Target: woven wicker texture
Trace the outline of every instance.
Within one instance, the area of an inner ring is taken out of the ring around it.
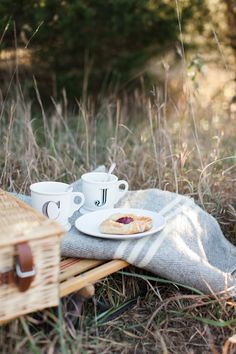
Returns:
[[[51,235],[55,235],[56,233],[61,234],[63,231],[59,224],[53,221],[48,219],[39,213],[35,211],[30,207],[26,204],[16,199],[16,198],[0,189],[0,247],[3,245],[15,244],[20,242],[37,238],[42,238],[47,237]]]
[[[26,313],[57,305],[59,300],[59,288],[58,284],[60,265],[60,238],[63,234],[63,230],[59,224],[49,220],[22,202],[0,189],[0,272],[4,272],[14,268],[15,244],[26,241],[30,245],[33,256],[36,272],[36,276],[27,292],[20,292],[15,284],[0,286],[0,322],[2,322]]]

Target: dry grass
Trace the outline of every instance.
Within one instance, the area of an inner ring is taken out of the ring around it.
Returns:
[[[24,97],[19,84],[11,96],[1,100],[0,127],[0,184],[6,190],[28,193],[30,184],[36,180],[49,179],[71,182],[79,178],[82,173],[104,162],[107,166],[115,160],[119,177],[127,179],[131,189],[155,187],[193,196],[198,203],[217,218],[227,238],[235,243],[236,199],[235,189],[236,181],[235,115],[221,105],[216,112],[214,103],[203,109],[198,102],[196,92],[189,87],[176,97],[171,97],[167,80],[164,89],[156,87],[152,92],[135,91],[132,95],[99,99],[95,104],[89,97],[85,103],[76,101],[73,111],[67,107],[67,99],[64,93],[60,102],[53,101],[49,110],[45,111],[35,82],[35,99],[32,103]],[[120,272],[99,283],[95,299],[84,304],[82,315],[78,316],[77,303],[69,297],[63,301],[59,309],[51,309],[16,320],[0,329],[0,353],[206,353],[235,353],[236,349],[232,337],[236,329],[235,304],[234,299],[221,299],[197,294],[193,291],[165,282],[137,269],[131,269],[132,273]]]

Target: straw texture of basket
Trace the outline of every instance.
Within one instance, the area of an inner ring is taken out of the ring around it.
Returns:
[[[0,189],[0,305],[0,323],[27,313],[49,307],[58,305],[59,299],[59,283],[60,257],[60,237],[63,235],[64,231],[58,223],[48,219],[11,195]],[[16,270],[18,258],[19,264],[25,266],[25,262],[24,255],[31,254],[33,264],[32,271],[26,271],[21,267]],[[27,252],[18,255],[21,248]],[[30,283],[22,283],[30,279]]]

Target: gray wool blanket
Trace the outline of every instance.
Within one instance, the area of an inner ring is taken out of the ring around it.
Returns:
[[[96,238],[79,233],[74,225],[61,241],[61,255],[66,256],[83,258],[106,259],[123,259],[131,264],[173,281],[196,288],[204,293],[227,292],[232,296],[236,294],[236,279],[234,275],[236,268],[236,247],[226,240],[216,220],[210,215],[198,206],[188,197],[157,189],[147,189],[149,190],[129,191],[117,205],[119,207],[143,208],[160,213],[166,218],[166,225],[163,230],[154,234],[140,239],[119,241]],[[80,180],[74,183],[74,191],[80,191]],[[81,215],[77,211],[71,219],[72,224]],[[29,204],[31,199],[25,196],[18,196]]]

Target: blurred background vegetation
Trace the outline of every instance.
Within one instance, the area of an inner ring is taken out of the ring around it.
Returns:
[[[198,45],[200,36],[206,40],[212,35],[211,30],[208,25],[210,19],[217,24],[213,8],[213,14],[207,0],[105,0],[33,0],[1,0],[0,7],[0,21],[1,51],[18,48],[18,74],[28,88],[32,83],[32,73],[36,77],[39,86],[45,94],[56,96],[64,87],[69,97],[78,96],[87,92],[104,93],[118,89],[131,89],[136,86],[141,76],[148,83],[153,83],[151,76],[147,74],[147,68],[151,59],[166,54],[172,50],[174,61],[181,59],[182,53],[181,39],[185,35],[185,50]],[[225,0],[227,7],[222,10],[229,17],[225,20],[235,24],[235,11],[234,0]],[[9,57],[7,66],[1,60],[1,78],[6,77],[9,72]],[[229,40],[235,45],[232,32]],[[13,72],[16,58],[13,58]],[[19,60],[23,55],[25,60]]]
[[[139,180],[144,184],[148,176],[156,175],[150,168],[157,168],[159,178],[150,184],[162,188],[166,185],[171,185],[167,165],[175,171],[175,159],[188,149],[184,144],[189,144],[189,157],[194,153],[190,147],[194,145],[199,159],[194,168],[200,163],[201,169],[213,159],[220,158],[225,154],[234,154],[234,139],[231,135],[236,112],[235,60],[236,56],[236,0],[34,0],[0,1],[0,139],[5,145],[5,151],[0,151],[0,161],[4,166],[1,180],[8,184],[12,174],[12,167],[7,173],[8,159],[12,156],[11,166],[15,165],[14,170],[25,172],[25,186],[34,178],[42,179],[41,175],[48,176],[51,170],[53,178],[62,176],[69,179],[77,177],[81,172],[77,168],[87,169],[109,160],[119,161],[123,172],[131,169],[131,160],[134,160],[133,176],[137,177],[136,155],[144,155],[144,145],[147,149],[147,165],[140,170]],[[14,185],[16,179],[22,181],[23,172],[15,176],[10,184]],[[176,171],[174,185],[169,189],[178,190]],[[214,145],[211,156],[208,142]],[[175,154],[170,141],[178,147]],[[214,146],[222,140],[222,149]],[[153,158],[150,148],[154,153],[155,163],[148,161]],[[55,172],[51,167],[55,158]],[[25,136],[28,136],[28,145],[25,145]],[[201,157],[207,152],[206,161]],[[8,152],[12,143],[12,154]],[[20,161],[25,155],[25,162]],[[63,165],[67,160],[68,166]],[[125,176],[131,180],[132,176]]]
[[[235,62],[236,54],[236,0],[14,0],[0,0],[0,186],[6,190],[29,194],[29,184],[43,180],[73,182],[86,172],[101,164],[109,166],[112,161],[117,162],[116,173],[120,178],[128,180],[131,190],[153,188],[172,191],[190,196],[218,220],[227,239],[236,244],[236,153],[235,136],[236,102]],[[191,352],[222,353],[222,344],[235,337],[235,302],[209,298],[186,297],[186,291],[163,283],[149,283],[150,290],[144,301],[138,301],[133,311],[105,323],[105,328],[94,322],[97,312],[95,302],[89,305],[82,320],[74,326],[70,320],[63,328],[67,352],[100,352],[128,353],[165,352],[187,354]],[[23,326],[14,322],[11,327],[1,327],[0,338],[1,353],[28,353],[34,348],[37,353],[59,352],[61,337],[58,333],[58,321],[45,313],[36,318],[30,316]],[[97,293],[104,303],[120,304],[126,296],[137,296],[138,290],[136,278],[133,283],[122,276],[121,282],[112,277],[100,284]],[[235,354],[235,345],[230,349],[224,346],[223,350]]]

